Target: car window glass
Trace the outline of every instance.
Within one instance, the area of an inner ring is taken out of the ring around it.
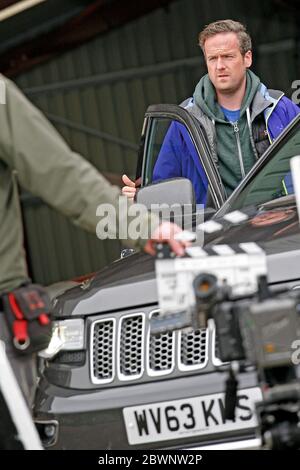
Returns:
[[[185,125],[175,120],[168,118],[154,118],[152,121],[146,148],[146,153],[143,183],[145,185],[168,178],[179,177],[189,177],[188,172],[188,160],[192,161],[197,166],[201,166],[199,156],[188,130]]]
[[[233,210],[252,205],[259,205],[286,195],[294,193],[290,168],[290,159],[294,156],[300,154],[300,127],[299,122],[291,131],[278,147],[275,153],[271,153],[269,158],[266,163],[254,177],[249,182],[237,197],[232,202],[229,209]]]

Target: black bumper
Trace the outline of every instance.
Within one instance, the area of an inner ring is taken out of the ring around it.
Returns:
[[[224,443],[241,441],[255,437],[255,428],[236,431],[224,432],[198,436],[196,435],[157,442],[149,442],[142,445],[129,445],[122,410],[126,407],[136,406],[146,404],[195,397],[223,392],[225,387],[226,374],[214,372],[207,374],[202,374],[174,379],[134,385],[129,385],[89,391],[76,390],[54,386],[48,383],[46,379],[41,379],[35,405],[34,414],[42,433],[42,438],[46,447],[53,449],[104,449],[137,449],[185,448],[200,447]],[[240,375],[239,385],[240,389],[255,387],[257,382],[254,372]],[[50,439],[43,436],[43,427],[49,423],[52,428],[53,435]]]

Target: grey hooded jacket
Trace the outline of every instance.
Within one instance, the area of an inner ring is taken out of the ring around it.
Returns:
[[[271,143],[273,139],[268,130],[267,124],[270,117],[277,105],[284,95],[283,92],[276,90],[267,90],[265,86],[261,84],[252,101],[251,108],[247,108],[246,112],[247,118],[247,122],[249,129],[251,146],[256,159],[258,159]],[[180,104],[181,106],[188,110],[201,124],[204,129],[211,152],[212,159],[217,168],[219,168],[219,160],[217,152],[217,138],[215,125],[217,124],[210,117],[206,115],[200,107],[194,102],[193,98],[189,98]],[[227,196],[223,187],[224,197],[225,199]]]

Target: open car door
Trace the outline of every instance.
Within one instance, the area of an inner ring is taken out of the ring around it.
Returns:
[[[225,199],[222,183],[211,154],[204,130],[201,125],[187,110],[175,105],[159,105],[150,105],[146,112],[142,134],[142,143],[138,161],[136,179],[141,187],[170,178],[184,177],[191,180],[196,190],[197,202],[219,210]],[[198,200],[205,191],[204,202]]]

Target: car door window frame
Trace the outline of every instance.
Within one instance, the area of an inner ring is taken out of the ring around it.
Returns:
[[[146,110],[142,134],[142,150],[139,154],[139,158],[137,166],[137,179],[141,176],[142,186],[145,180],[146,162],[146,158],[152,126],[155,119],[163,118],[177,121],[185,126],[196,150],[207,177],[210,190],[216,209],[219,209],[225,201],[222,192],[222,185],[219,174],[216,168],[211,155],[210,149],[203,130],[199,122],[186,110],[176,105],[152,105]]]

